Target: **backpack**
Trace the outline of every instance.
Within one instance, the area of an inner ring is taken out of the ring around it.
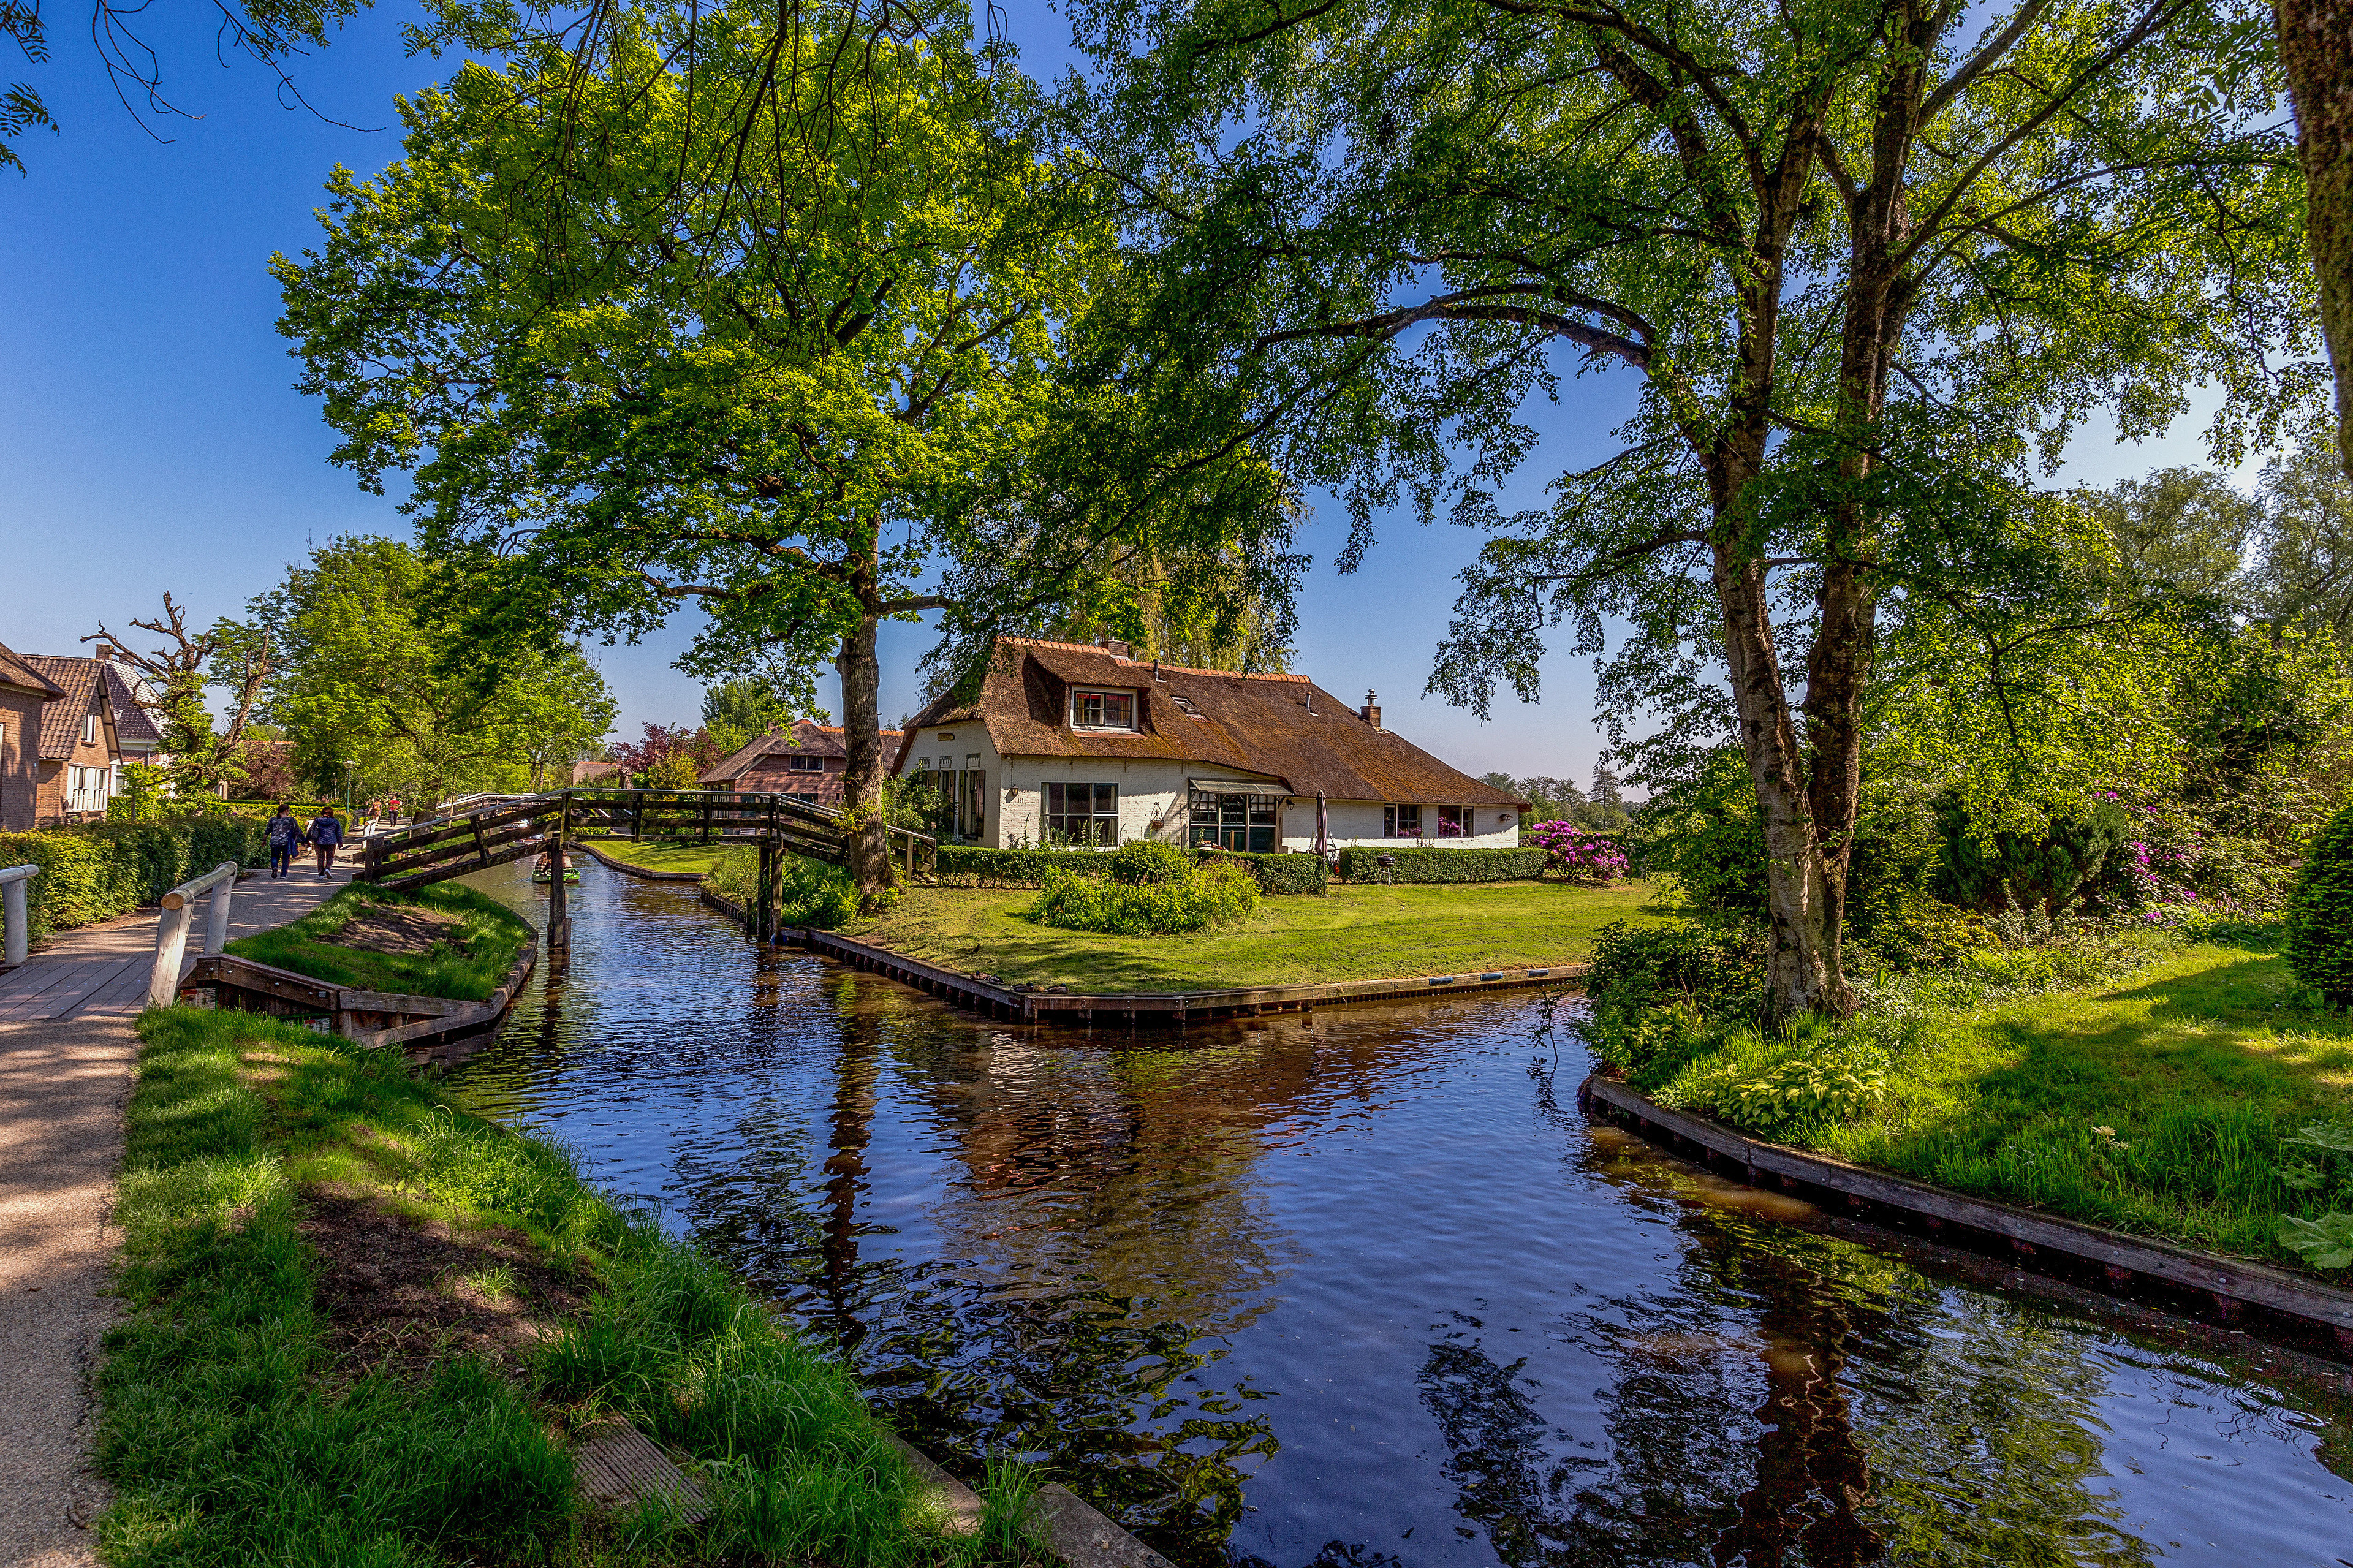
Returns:
[[[290,816],[271,817],[268,829],[268,840],[272,848],[286,848],[301,841],[303,836],[303,829],[300,820]]]

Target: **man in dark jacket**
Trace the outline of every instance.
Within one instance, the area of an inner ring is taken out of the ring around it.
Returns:
[[[268,825],[267,840],[270,854],[270,877],[276,879],[290,874],[292,857],[304,837],[303,826],[287,804],[282,804]]]
[[[316,854],[317,875],[323,878],[328,876],[337,850],[343,840],[343,826],[330,805],[321,805],[318,815],[310,825],[306,837]]]

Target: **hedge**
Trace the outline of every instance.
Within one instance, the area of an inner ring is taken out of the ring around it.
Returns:
[[[938,848],[935,879],[942,884],[1021,887],[1042,886],[1044,870],[1050,868],[1086,876],[1108,876],[1112,855],[1101,850],[1023,848],[994,849],[975,846],[942,846]],[[1322,858],[1310,853],[1253,854],[1215,851],[1202,858],[1228,860],[1249,868],[1267,895],[1324,892],[1328,870]]]
[[[1349,882],[1381,880],[1385,873],[1377,861],[1381,855],[1393,856],[1397,864],[1388,875],[1398,883],[1467,883],[1537,879],[1550,859],[1546,850],[1530,848],[1395,848],[1353,847],[1341,849],[1336,873]]]
[[[251,817],[221,815],[164,822],[93,824],[22,833],[0,833],[0,868],[33,863],[42,869],[26,884],[28,940],[37,941],[54,931],[102,921],[152,902],[174,885],[228,859],[246,867],[261,864],[267,857],[266,823]]]
[[[1110,854],[1099,850],[1029,848],[995,849],[983,847],[941,845],[936,851],[935,876],[940,882],[958,885],[1032,887],[1042,885],[1044,870],[1050,867],[1085,875],[1108,875]]]
[[[1261,891],[1269,895],[1305,894],[1323,895],[1327,891],[1329,869],[1324,857],[1309,852],[1266,854],[1204,850],[1200,858],[1206,861],[1231,862],[1248,868],[1259,883]]]

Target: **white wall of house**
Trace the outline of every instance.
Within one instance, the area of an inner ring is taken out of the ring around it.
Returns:
[[[1439,805],[1456,805],[1460,803],[1419,803],[1422,832],[1420,838],[1387,837],[1385,806],[1395,803],[1326,801],[1325,827],[1334,847],[1409,847],[1425,845],[1451,847],[1506,848],[1518,847],[1518,815],[1505,806],[1471,807],[1472,831],[1460,837],[1438,837]],[[1294,799],[1285,805],[1280,818],[1281,844],[1285,850],[1313,850],[1315,840],[1315,801]]]

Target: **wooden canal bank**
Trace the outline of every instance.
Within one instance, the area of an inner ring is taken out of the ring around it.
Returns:
[[[1625,1084],[1596,1075],[1579,1086],[1579,1103],[1588,1115],[1622,1124],[1685,1158],[1747,1183],[1799,1196],[1829,1211],[1985,1255],[2006,1258],[2024,1268],[2114,1295],[2126,1295],[2197,1319],[2338,1359],[2353,1354],[2353,1293],[2258,1263],[2211,1254],[1986,1200],[1778,1144],[1751,1139],[1719,1122],[1659,1105]]]

